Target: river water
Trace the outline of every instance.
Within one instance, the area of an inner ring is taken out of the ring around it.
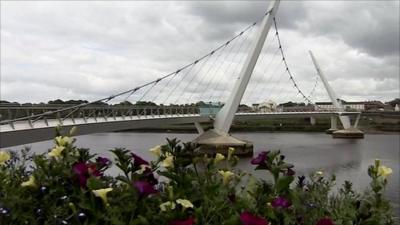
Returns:
[[[393,173],[389,178],[389,183],[386,190],[386,195],[392,202],[395,210],[395,214],[399,217],[400,189],[399,185],[400,137],[400,133],[382,134],[366,134],[364,139],[355,140],[339,139],[334,139],[330,136],[322,133],[272,133],[260,132],[258,133],[233,133],[235,137],[253,142],[255,154],[263,150],[281,150],[286,157],[286,161],[294,164],[297,175],[308,175],[318,170],[322,171],[326,174],[336,174],[337,178],[337,183],[340,184],[345,180],[351,181],[356,189],[361,190],[367,188],[370,180],[367,174],[367,169],[369,165],[373,164],[375,159],[380,159],[383,164],[393,169]],[[118,147],[122,147],[127,148],[137,153],[146,159],[151,160],[153,156],[148,152],[148,149],[159,144],[164,144],[166,138],[177,138],[183,141],[188,141],[193,140],[196,134],[168,133],[146,133],[125,132],[121,133],[105,133],[86,135],[77,137],[76,146],[88,148],[102,156],[112,157],[108,150]],[[251,158],[242,158],[237,166],[242,170],[251,172],[259,177],[263,177],[265,172],[259,171],[255,172],[249,162]],[[45,141],[26,145],[36,152],[44,152],[53,146],[53,141]],[[19,149],[23,146],[16,146],[11,149]],[[114,167],[110,173],[116,172]]]

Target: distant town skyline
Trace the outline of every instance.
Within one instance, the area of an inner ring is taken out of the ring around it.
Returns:
[[[219,2],[140,2],[134,1],[112,2],[79,1],[67,2],[14,2],[1,2],[1,55],[0,100],[24,102],[44,102],[57,99],[67,100],[72,99],[94,100],[137,86],[171,72],[195,59],[231,38],[236,33],[259,18],[267,10],[268,2],[223,1]],[[312,90],[316,72],[308,56],[308,50],[312,49],[318,59],[332,86],[340,97],[347,101],[379,100],[385,102],[399,97],[399,73],[400,69],[399,36],[399,1],[282,1],[277,16],[282,42],[294,76],[302,90],[308,92]],[[320,84],[315,101],[329,100]],[[243,103],[254,102],[258,99],[250,99]]]

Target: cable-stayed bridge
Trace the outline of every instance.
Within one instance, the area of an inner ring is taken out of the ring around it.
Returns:
[[[53,137],[55,127],[60,125],[66,127],[77,126],[80,134],[94,133],[145,127],[152,127],[162,124],[173,124],[194,123],[198,129],[200,136],[208,132],[213,132],[218,136],[229,136],[228,132],[233,120],[266,119],[277,117],[283,118],[300,117],[331,117],[332,128],[336,128],[337,117],[345,129],[357,127],[359,112],[345,112],[336,95],[330,86],[314,56],[310,53],[318,74],[311,79],[296,79],[285,54],[275,15],[278,9],[279,1],[273,1],[268,10],[262,18],[246,27],[232,38],[200,57],[172,72],[134,88],[113,94],[107,97],[76,105],[60,108],[38,107],[25,107],[15,108],[8,106],[0,107],[1,118],[0,125],[0,147],[4,147],[49,139]],[[258,103],[267,100],[275,102],[298,102],[304,105],[313,106],[313,110],[289,112],[272,107],[268,107],[262,112],[252,112],[242,113],[237,111],[240,104]],[[155,107],[114,107],[109,104],[127,102],[141,102],[146,101],[156,103]],[[318,108],[313,102],[325,99],[321,96],[328,96],[336,109],[329,111]],[[200,125],[201,121],[213,123],[215,129],[204,132]],[[349,116],[357,116],[354,126],[351,125]],[[309,86],[311,82],[312,90],[304,90],[303,86]],[[201,106],[195,106],[199,102],[208,103]],[[219,107],[214,107],[212,103],[219,103]],[[17,113],[25,110],[25,114]]]

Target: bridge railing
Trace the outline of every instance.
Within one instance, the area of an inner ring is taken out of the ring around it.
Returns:
[[[86,120],[86,118],[103,118],[107,119],[112,118],[122,117],[123,119],[127,117],[149,117],[147,116],[158,117],[176,115],[195,115],[199,114],[199,107],[195,106],[180,105],[166,106],[119,106],[97,105],[92,105],[81,107],[76,107],[65,105],[49,105],[41,106],[43,105],[16,106],[4,105],[0,104],[0,124],[11,124],[20,121],[28,121],[32,124],[39,120],[57,119],[62,123],[66,119],[71,119],[73,120],[79,118]]]

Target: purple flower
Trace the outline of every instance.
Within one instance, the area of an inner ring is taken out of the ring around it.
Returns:
[[[240,219],[243,225],[267,225],[269,224],[267,220],[261,217],[256,216],[251,214],[251,213],[244,211],[246,212],[241,213],[240,215]]]
[[[96,161],[100,168],[102,168],[110,165],[111,163],[111,162],[108,158],[102,157],[98,157],[97,156]]]
[[[133,185],[138,191],[141,197],[142,196],[148,196],[148,195],[157,193],[157,190],[153,187],[155,186],[146,181],[135,181]]]
[[[194,219],[191,217],[187,218],[189,219],[183,220],[174,220],[169,223],[169,225],[193,225],[194,223]]]
[[[316,225],[334,225],[333,221],[331,220],[333,219],[327,218],[323,218],[319,220]]]
[[[265,161],[268,157],[267,158],[269,151],[261,151],[263,152],[259,153],[257,157],[252,159],[251,162],[251,164],[256,165],[260,165],[265,164]]]
[[[295,175],[295,171],[290,168],[288,168],[286,172],[286,175],[289,176],[294,176]]]
[[[143,175],[143,180],[147,181],[148,182],[153,185],[154,185],[158,184],[158,180],[155,177],[151,169],[150,168],[146,168],[142,175]]]
[[[283,197],[278,197],[274,199],[271,204],[274,208],[287,208],[291,206],[291,202]]]
[[[134,160],[134,164],[136,167],[140,167],[142,165],[149,165],[149,163],[145,160],[139,156],[134,153],[131,153],[131,155]]]

